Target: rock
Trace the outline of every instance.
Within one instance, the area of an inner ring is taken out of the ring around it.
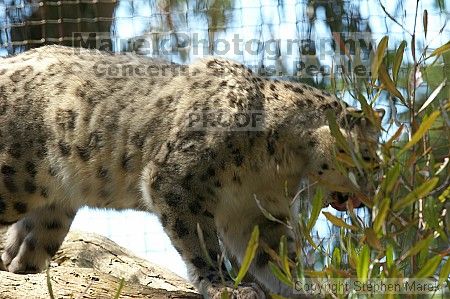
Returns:
[[[55,298],[115,298],[121,279],[125,279],[119,298],[202,298],[190,283],[173,273],[134,255],[126,249],[106,238],[98,235],[71,231],[67,236],[62,246],[50,263],[49,272],[50,283]],[[51,298],[49,292],[46,273],[31,274],[23,275],[0,271],[1,286],[0,291],[0,298],[16,299],[31,298]],[[0,252],[4,247],[3,240],[0,240]],[[5,236],[5,230],[0,230],[0,236]]]

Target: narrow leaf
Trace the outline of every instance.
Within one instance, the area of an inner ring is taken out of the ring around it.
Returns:
[[[426,262],[424,266],[420,269],[418,273],[416,273],[415,278],[427,278],[433,275],[434,274],[436,269],[439,265],[442,259],[443,258],[439,255],[435,255],[437,256],[434,256]]]
[[[213,261],[212,259],[216,260],[218,258],[216,257],[211,257],[207,249],[206,243],[204,239],[204,235],[200,225],[201,224],[197,223],[197,233],[202,251],[203,251],[203,257],[204,255],[209,265],[214,267],[216,265]]]
[[[393,63],[392,71],[393,79],[394,82],[397,82],[399,70],[403,59],[404,53],[405,48],[407,44],[406,41],[402,41],[399,46],[399,47],[396,52]]]
[[[349,262],[350,266],[354,269],[356,269],[358,261],[358,256],[355,249],[352,243],[351,238],[347,238],[347,250],[349,257]]]
[[[358,258],[358,262],[356,272],[357,270],[357,276],[359,280],[363,283],[367,281],[369,269],[370,261],[370,250],[368,246],[364,244],[363,249],[362,249]]]
[[[390,244],[388,244],[386,248],[386,264],[388,268],[388,271],[391,268],[394,263],[394,250],[392,245]]]
[[[433,189],[437,184],[439,180],[440,179],[436,177],[424,182],[423,184],[416,188],[412,191],[406,196],[400,200],[394,203],[393,209],[394,211],[398,211],[410,205],[419,199],[425,197],[428,193],[432,191]]]
[[[364,231],[365,238],[367,242],[367,244],[376,249],[380,251],[383,249],[383,248],[380,241],[374,231],[373,228],[365,228]]]
[[[230,296],[226,288],[225,287],[222,291],[221,295],[221,299],[230,299]]]
[[[337,161],[338,161],[344,164],[348,167],[353,168],[355,167],[355,164],[352,157],[344,153],[336,153],[336,157]]]
[[[422,123],[411,139],[400,151],[398,155],[400,155],[410,148],[420,140],[424,135],[431,127],[437,118],[440,114],[440,111],[434,111],[431,115],[424,117]]]
[[[350,150],[346,141],[339,128],[336,121],[336,117],[333,111],[329,110],[326,113],[327,121],[328,119],[329,126],[332,136],[336,139],[336,143],[344,150],[349,154]]]
[[[373,224],[373,228],[376,233],[380,233],[383,223],[384,223],[389,210],[390,204],[390,198],[386,197],[381,202],[378,208],[378,213],[375,218]]]
[[[436,49],[431,53],[430,57],[431,57],[443,54],[445,52],[449,51],[450,49],[450,41],[440,47]]]
[[[320,248],[315,243],[312,238],[310,234],[305,234],[305,237],[308,242],[316,251],[320,251]]]
[[[256,194],[254,194],[254,198],[257,204],[257,205],[262,213],[268,220],[273,221],[284,225],[286,224],[282,221],[276,218],[268,211],[262,206],[261,202],[256,196]]]
[[[379,68],[382,63],[388,43],[388,36],[384,36],[378,45],[372,66],[372,79],[374,82],[377,78],[379,73]]]
[[[337,247],[335,247],[333,251],[332,258],[333,265],[338,269],[340,268],[342,258],[341,255],[340,249]]]
[[[396,141],[400,136],[403,131],[404,125],[405,124],[401,124],[400,126],[390,139],[382,146],[387,150],[389,150],[391,147],[394,141]]]
[[[442,89],[446,84],[446,80],[444,80],[431,94],[428,98],[424,103],[417,113],[418,114],[424,110],[437,96]]]
[[[249,268],[251,263],[255,256],[259,241],[259,227],[255,226],[252,233],[246,249],[245,255],[239,271],[237,276],[235,280],[235,287],[237,287],[245,276]]]
[[[357,97],[357,99],[361,105],[361,108],[365,116],[370,118],[372,121],[374,117],[374,111],[367,102],[366,98],[364,96],[361,92],[358,92]]]
[[[450,199],[450,186],[449,186],[441,193],[443,194],[439,195],[438,200],[443,203],[444,203],[448,200]]]
[[[292,282],[275,264],[269,261],[269,268],[270,270],[278,280],[282,282],[288,286],[292,287],[293,283]]]
[[[441,284],[448,280],[450,273],[450,259],[449,257],[443,266],[440,273],[439,278],[439,284]]]
[[[379,68],[379,76],[380,80],[382,83],[384,88],[390,92],[393,95],[398,98],[404,103],[405,101],[401,93],[399,92],[394,83],[390,77],[384,64],[382,64]]]
[[[428,12],[425,8],[423,15],[423,25],[425,38],[427,37],[428,21]]]
[[[390,193],[394,187],[400,174],[400,163],[397,162],[388,172],[383,186],[384,186],[384,191],[386,195]]]
[[[47,267],[46,274],[46,282],[49,295],[50,299],[55,299],[55,298],[51,282],[50,271],[50,267]]]
[[[411,256],[413,256],[420,252],[422,249],[429,246],[433,239],[433,235],[429,235],[427,238],[423,239],[416,243],[416,245],[403,254],[401,260],[403,260],[408,257]]]
[[[283,268],[283,269],[284,272],[291,281],[292,277],[289,265],[288,251],[287,244],[287,239],[285,235],[284,234],[281,238],[279,246],[279,254]]]
[[[114,299],[119,299],[120,297],[120,295],[124,286],[125,281],[126,280],[122,277],[119,283],[119,284],[118,288],[114,297]]]
[[[352,230],[357,230],[357,227],[354,226],[347,223],[343,220],[340,218],[339,218],[328,212],[322,212],[327,219],[329,221],[336,226],[346,228]]]
[[[447,169],[448,163],[449,165],[450,158],[448,157],[446,157],[439,167],[440,168],[436,171],[435,175],[439,175],[443,170]],[[449,190],[448,192],[450,192]]]
[[[306,227],[307,228],[307,232],[310,233],[318,218],[323,205],[323,191],[319,186],[316,190],[315,197],[314,195],[312,209],[310,219],[309,217],[308,223]]]

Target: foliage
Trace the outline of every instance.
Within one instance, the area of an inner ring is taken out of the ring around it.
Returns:
[[[379,128],[382,134],[387,134],[389,138],[379,144],[380,168],[374,176],[372,166],[362,163],[356,153],[335,160],[345,176],[351,175],[341,161],[353,161],[355,165],[362,165],[363,172],[373,185],[374,194],[366,199],[372,213],[364,223],[349,206],[349,219],[344,220],[328,212],[323,212],[328,221],[337,227],[338,238],[331,244],[313,241],[312,228],[316,221],[322,204],[323,197],[321,189],[313,199],[310,216],[301,214],[295,226],[295,214],[287,225],[294,228],[298,251],[296,260],[286,260],[286,256],[281,250],[270,267],[274,275],[284,284],[294,285],[296,281],[306,278],[356,278],[360,280],[390,278],[429,278],[449,287],[450,257],[448,224],[449,220],[448,211],[450,196],[449,155],[450,147],[450,90],[445,79],[428,76],[423,78],[433,89],[419,97],[419,73],[426,73],[429,68],[443,73],[447,71],[445,67],[437,68],[438,63],[447,61],[450,48],[448,43],[430,52],[426,46],[421,53],[416,52],[415,33],[412,33],[412,45],[403,41],[393,54],[388,51],[389,40],[388,35],[382,39],[375,53],[372,65],[372,77],[364,83],[364,89],[354,93],[367,118],[375,124],[376,118],[369,108],[382,99],[387,99],[391,106],[401,106],[408,111],[400,117],[392,110],[388,124],[399,127],[388,134],[383,128]],[[409,74],[403,78],[399,72],[405,52],[410,50],[414,61],[412,65],[406,65]],[[333,130],[337,142],[345,144],[347,154],[355,151],[356,146],[342,136],[338,130]],[[357,90],[360,83],[347,76],[344,83],[347,88]],[[307,248],[314,248],[314,262],[308,263]],[[423,25],[426,33],[428,21],[426,10],[423,14]],[[348,293],[328,294],[334,298],[348,297]],[[336,127],[331,118],[330,128]]]

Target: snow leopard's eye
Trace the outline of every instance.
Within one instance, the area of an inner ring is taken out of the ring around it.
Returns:
[[[347,107],[344,112],[344,116],[341,119],[341,126],[345,128],[352,129],[356,126],[363,128],[372,127],[381,127],[381,121],[385,114],[385,109],[377,109],[369,113],[372,115],[367,115],[361,110],[357,109],[353,107]]]

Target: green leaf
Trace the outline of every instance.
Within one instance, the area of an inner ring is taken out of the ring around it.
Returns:
[[[444,80],[431,94],[428,98],[424,103],[417,113],[418,114],[422,112],[437,96],[441,90],[446,84],[446,80]]]
[[[341,262],[341,253],[339,248],[337,247],[335,247],[333,251],[332,258],[333,265],[338,269],[340,268]]]
[[[378,207],[378,212],[373,222],[373,227],[374,231],[378,234],[381,231],[383,223],[384,223],[389,210],[391,200],[389,200],[391,199],[387,197],[383,199]]]
[[[287,299],[287,298],[280,295],[275,294],[271,293],[270,296],[270,298],[277,299]]]
[[[404,154],[403,153],[417,143],[431,127],[435,121],[438,116],[440,115],[440,111],[434,111],[433,113],[427,116],[425,116],[420,126],[411,139],[400,151],[398,155]]]
[[[330,110],[328,110],[327,112],[326,110],[326,115],[329,125],[330,130],[332,135],[336,140],[337,145],[345,151],[345,152],[350,153],[350,150],[345,138],[344,137],[338,126],[336,121],[336,117],[334,112]]]
[[[249,268],[251,263],[255,256],[259,241],[259,227],[255,226],[252,233],[246,249],[245,255],[239,271],[237,276],[235,280],[235,287],[237,287],[245,276]]]
[[[302,259],[298,259],[298,260],[295,265],[296,279],[296,281],[301,280],[303,280],[305,278],[304,267]]]
[[[398,90],[390,77],[384,64],[382,64],[379,68],[379,78],[383,85],[383,87],[393,95],[401,100],[402,103],[406,103],[402,95]]]
[[[228,292],[226,288],[224,288],[221,294],[221,299],[230,299],[229,293]]]
[[[445,52],[449,51],[450,49],[450,41],[440,47],[436,49],[431,53],[430,57],[431,57],[443,54]]]
[[[429,253],[430,249],[426,247],[424,247],[417,255],[416,261],[417,261],[418,268],[419,270],[430,257]]]
[[[312,238],[310,234],[305,234],[305,237],[308,242],[316,251],[320,251],[319,247],[315,243]]]
[[[285,235],[284,234],[281,238],[279,246],[279,257],[280,257],[284,272],[288,277],[291,281],[292,280],[292,276],[290,271],[288,254],[287,241],[287,239]]]
[[[396,52],[393,63],[392,71],[393,79],[394,82],[397,82],[399,70],[403,59],[404,54],[404,50],[407,44],[406,41],[402,41],[399,46],[399,47]]]
[[[291,287],[293,286],[293,282],[278,268],[275,264],[270,261],[269,262],[269,268],[270,270],[278,280],[282,282],[288,286]]]
[[[403,260],[408,257],[410,256],[414,256],[422,250],[423,248],[428,247],[431,243],[433,239],[433,235],[429,235],[427,238],[423,239],[416,243],[417,244],[410,249],[404,254],[402,256],[401,260]]]
[[[439,265],[442,259],[443,258],[439,255],[436,255],[427,261],[424,266],[420,269],[418,273],[416,273],[415,278],[426,278],[432,276],[435,272],[436,269]]]
[[[380,251],[383,249],[382,245],[373,228],[372,228],[369,227],[364,229],[364,233],[367,244],[376,249]]]
[[[120,297],[120,295],[124,286],[125,280],[124,278],[120,278],[122,279],[120,280],[118,288],[114,297],[114,299],[119,299]]]
[[[439,277],[439,284],[441,284],[448,280],[449,279],[450,271],[450,259],[449,257],[441,269]]]
[[[388,172],[386,176],[386,178],[384,182],[384,194],[390,194],[394,187],[400,174],[400,163],[397,162]]]
[[[364,95],[360,92],[358,92],[357,97],[357,99],[361,105],[361,109],[364,113],[365,116],[373,117],[374,111],[367,102],[367,101]]]
[[[423,15],[423,24],[425,39],[427,35],[428,23],[428,12],[425,8]]]
[[[376,53],[374,59],[372,63],[372,79],[374,82],[377,78],[379,73],[379,68],[381,65],[383,61],[388,43],[388,36],[384,36],[378,45]]]
[[[352,230],[357,230],[357,227],[354,226],[347,223],[343,220],[342,219],[335,216],[328,212],[322,212],[327,219],[329,221],[336,226],[346,228]]]
[[[391,268],[394,263],[394,250],[392,245],[390,244],[388,244],[386,248],[386,264],[389,270]]]
[[[50,299],[55,299],[55,298],[51,282],[50,271],[50,267],[47,267],[46,274],[46,282],[49,295]]]
[[[262,206],[261,202],[256,196],[256,194],[254,194],[254,198],[257,204],[257,205],[262,213],[268,220],[276,222],[281,224],[286,225],[286,223],[276,218],[268,211]]]
[[[392,136],[383,146],[387,151],[391,148],[394,141],[397,141],[403,131],[404,127],[404,124],[401,124],[400,126]]]
[[[444,203],[448,200],[450,199],[450,186],[449,186],[439,195],[438,200],[443,203]]]
[[[216,261],[217,257],[211,257],[207,249],[206,243],[204,239],[204,235],[200,225],[201,224],[197,223],[197,233],[202,251],[203,251],[203,257],[204,255],[209,265],[213,267],[217,265],[213,262],[212,258]]]
[[[426,181],[421,185],[412,191],[406,196],[400,200],[394,203],[393,208],[394,211],[398,211],[410,205],[416,201],[421,198],[424,198],[427,194],[431,192],[437,184],[439,180],[440,179],[436,177]]]
[[[323,192],[322,188],[318,187],[317,186],[315,195],[313,199],[311,215],[308,221],[308,223],[306,227],[308,233],[310,233],[316,222],[318,218],[323,205]]]
[[[367,282],[368,277],[370,261],[370,248],[366,245],[364,245],[362,249],[358,258],[358,263],[356,268],[358,280],[359,280],[363,283]]]
[[[347,252],[349,256],[349,263],[352,268],[356,268],[357,266],[358,260],[358,256],[354,247],[352,243],[351,238],[347,238]]]

